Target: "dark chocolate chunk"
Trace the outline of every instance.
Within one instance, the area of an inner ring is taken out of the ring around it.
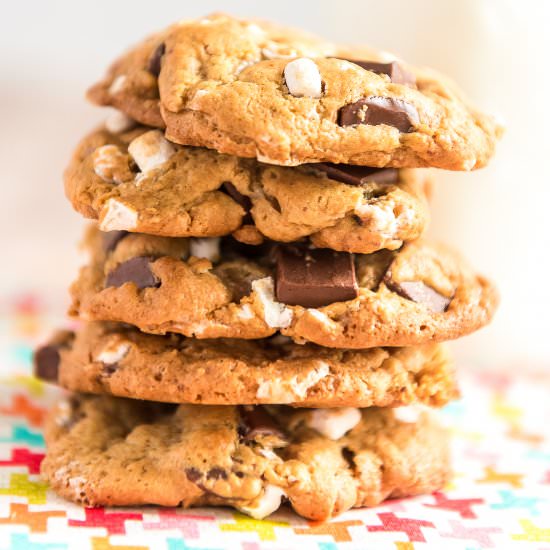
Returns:
[[[194,482],[195,482],[202,478],[202,474],[197,468],[191,467],[185,469],[185,474],[189,481]]]
[[[353,256],[345,252],[338,252],[327,249],[308,249],[304,247],[287,246],[279,248],[277,256],[276,283],[276,295],[278,301],[286,304],[314,308],[325,306],[335,302],[342,302],[356,298],[358,289],[355,274],[355,268]]]
[[[74,332],[70,331],[59,331],[48,344],[39,348],[34,352],[33,361],[33,370],[36,377],[46,381],[57,382],[60,360],[60,350],[68,348],[74,337]]]
[[[378,74],[384,74],[388,76],[392,82],[397,84],[414,85],[416,84],[416,79],[414,75],[403,68],[399,63],[395,62],[384,63],[350,59],[347,60],[362,67],[363,69],[374,72]]]
[[[344,106],[339,110],[338,117],[338,125],[345,126],[362,124],[373,125],[388,125],[397,128],[400,132],[407,133],[414,131],[415,126],[419,123],[418,113],[415,107],[411,104],[399,99],[383,97],[362,98],[358,101]]]
[[[214,480],[221,479],[227,479],[228,477],[227,471],[219,467],[215,467],[210,469],[207,473],[207,479],[216,479]]]
[[[102,368],[101,375],[108,378],[109,377],[113,375],[118,369],[118,364],[116,363],[112,363],[114,364],[104,364]]]
[[[116,231],[102,232],[102,246],[105,253],[113,251],[117,246],[120,241],[129,234],[128,231],[120,230],[114,230]]]
[[[33,360],[34,362],[34,374],[36,377],[49,382],[57,382],[60,359],[60,352],[59,354],[60,347],[56,345],[47,345],[40,348],[35,351]]]
[[[112,271],[107,275],[106,282],[106,287],[118,287],[127,282],[132,282],[140,289],[151,287],[156,287],[160,286],[160,280],[152,271],[149,264],[156,259],[151,256],[138,256],[120,264]]]
[[[319,171],[325,172],[328,178],[351,185],[360,185],[369,182],[387,184],[399,182],[399,171],[394,168],[375,168],[363,166],[328,163],[314,163],[306,166]]]
[[[273,417],[268,413],[264,407],[260,406],[239,406],[239,410],[241,421],[238,427],[238,433],[246,441],[254,440],[258,436],[275,436],[281,439],[285,439],[285,435],[279,427]]]
[[[434,313],[442,313],[446,311],[452,299],[441,294],[431,287],[420,281],[412,281],[396,282],[390,278],[392,276],[387,274],[384,279],[384,282],[389,289],[403,297],[414,302],[424,304]]]
[[[166,49],[165,43],[161,43],[154,51],[149,59],[147,68],[148,72],[157,77],[159,76],[161,69],[161,61]]]
[[[222,185],[223,190],[225,190],[228,195],[236,202],[247,212],[249,212],[252,206],[250,198],[246,196],[241,194],[231,182],[224,182]]]

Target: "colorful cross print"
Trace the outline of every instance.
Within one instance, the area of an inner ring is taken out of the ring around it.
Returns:
[[[404,518],[400,518],[392,513],[379,513],[378,516],[383,525],[366,525],[368,532],[374,532],[393,531],[406,533],[410,542],[425,542],[426,540],[421,530],[422,527],[429,528],[435,528],[435,525],[431,522],[423,520]]]
[[[26,444],[35,447],[44,447],[44,439],[41,433],[31,431],[24,425],[15,425],[11,427],[12,435],[8,437],[0,437],[0,443],[9,443]]]
[[[519,520],[519,522],[524,532],[520,534],[512,534],[511,537],[514,540],[520,541],[539,542],[550,542],[550,527],[540,528],[536,526],[533,522],[527,519]]]
[[[0,413],[6,414],[12,416],[19,416],[24,417],[31,426],[36,427],[42,426],[46,412],[44,408],[34,405],[25,394],[19,394],[12,395],[12,404],[8,407],[0,407]]]
[[[487,467],[484,469],[485,473],[485,477],[477,480],[478,483],[507,483],[511,486],[515,488],[522,488],[522,479],[524,476],[524,474],[516,473],[509,473],[497,472],[493,467]]]
[[[462,540],[474,540],[483,548],[495,548],[495,543],[491,540],[490,535],[494,534],[501,533],[502,529],[495,527],[469,527],[457,521],[449,521],[451,528],[451,532],[441,533],[442,537],[459,539]]]
[[[276,537],[274,529],[276,527],[284,527],[288,526],[288,522],[280,522],[269,520],[256,520],[238,513],[232,513],[235,519],[235,523],[223,523],[219,525],[221,531],[253,532],[257,533],[262,541],[272,541],[276,540]]]
[[[47,530],[47,523],[50,517],[66,517],[66,512],[61,510],[37,511],[29,511],[27,504],[11,503],[10,508],[9,516],[5,518],[0,517],[0,525],[23,525],[28,526],[31,532],[38,532],[45,533]]]
[[[44,504],[46,501],[47,484],[39,481],[36,482],[30,481],[27,474],[21,474],[13,473],[10,477],[10,482],[8,488],[0,488],[0,495],[18,496],[27,498],[29,504]]]
[[[538,515],[537,504],[545,499],[534,497],[529,497],[519,496],[508,490],[503,490],[499,492],[503,502],[491,504],[491,508],[497,510],[520,508],[526,509],[531,515]]]
[[[0,460],[0,466],[26,466],[30,474],[38,474],[40,469],[40,464],[44,457],[44,453],[34,453],[25,448],[14,448],[11,453],[11,459],[7,460]]]
[[[336,542],[345,542],[352,541],[352,538],[348,530],[348,527],[353,526],[359,526],[363,525],[361,521],[355,520],[348,521],[345,521],[315,524],[312,524],[308,527],[293,528],[295,533],[301,535],[331,535]]]
[[[104,508],[86,508],[85,513],[86,519],[82,521],[80,520],[69,520],[68,525],[72,527],[102,527],[106,528],[109,535],[122,534],[126,534],[125,523],[128,520],[132,520],[141,521],[144,516],[140,513],[128,513],[116,512],[106,513]]]
[[[214,516],[206,516],[194,514],[178,513],[176,509],[160,509],[158,512],[159,519],[153,522],[147,521],[143,521],[143,529],[150,530],[176,529],[180,530],[183,537],[190,539],[195,539],[199,538],[200,534],[199,526],[201,522],[214,522]]]
[[[474,519],[477,517],[472,508],[473,505],[483,504],[484,500],[480,498],[458,499],[450,499],[445,494],[438,492],[433,494],[435,503],[425,503],[423,506],[458,512],[461,518],[468,519]]]

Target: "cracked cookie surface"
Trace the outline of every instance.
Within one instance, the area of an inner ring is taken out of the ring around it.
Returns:
[[[166,506],[231,506],[256,518],[263,518],[279,508],[282,500],[287,500],[295,511],[306,518],[324,520],[353,507],[373,506],[390,497],[396,498],[431,492],[442,487],[449,477],[448,435],[434,421],[430,412],[401,415],[402,409],[292,409],[284,406],[254,407],[183,405],[178,406],[102,396],[75,395],[57,405],[48,416],[45,429],[47,453],[41,467],[42,475],[60,496],[88,506],[125,506],[151,504]]]
[[[271,164],[294,165],[310,162],[333,162],[375,166],[416,167],[430,166],[455,170],[468,170],[484,166],[493,154],[495,145],[503,130],[494,119],[469,107],[453,83],[431,71],[408,68],[392,70],[391,61],[385,55],[366,48],[354,50],[324,42],[308,35],[266,23],[241,20],[225,15],[215,14],[197,21],[183,21],[148,39],[125,54],[112,65],[105,78],[90,90],[88,97],[97,104],[115,106],[142,123],[166,128],[167,137],[172,141],[188,145],[203,146],[242,157],[255,157]],[[373,66],[373,61],[387,66]]]
[[[256,244],[265,238],[285,242],[308,238],[316,246],[351,252],[369,253],[383,248],[394,249],[422,235],[429,218],[426,196],[429,183],[426,171],[385,169],[363,177],[357,167],[322,165],[308,165],[298,168],[277,167],[200,148],[173,146],[167,143],[159,132],[138,126],[116,133],[101,128],[87,136],[79,145],[65,174],[66,194],[76,210],[88,218],[97,219],[102,230],[125,230],[172,237],[208,237],[232,234],[239,240]],[[345,183],[334,178],[353,182]]]
[[[220,337],[253,339],[269,337],[279,331],[300,343],[308,341],[323,346],[341,348],[364,348],[380,346],[405,346],[454,339],[474,331],[490,321],[498,302],[497,290],[488,280],[472,271],[462,258],[445,247],[417,240],[393,252],[384,250],[367,255],[308,249],[306,258],[297,258],[294,264],[280,264],[281,254],[273,254],[273,248],[244,246],[231,239],[173,239],[139,234],[110,232],[103,235],[93,226],[87,234],[86,247],[91,251],[91,259],[71,288],[73,302],[69,313],[84,320],[120,321],[134,325],[145,332],[160,333],[174,332],[203,339]],[[302,271],[312,266],[308,255],[326,252],[322,270]],[[299,304],[304,290],[309,292],[308,300],[329,297],[330,302],[312,307]],[[282,291],[291,291],[298,296],[296,305],[281,302]],[[332,300],[333,290],[344,289],[345,301]],[[275,251],[295,251],[296,245],[275,246]],[[303,279],[294,281],[286,278],[297,273]],[[336,266],[338,272],[334,274],[329,271]]]
[[[438,344],[400,348],[373,348],[366,350],[336,350],[308,344],[300,346],[281,336],[265,340],[242,340],[234,339],[198,340],[177,335],[157,336],[143,333],[126,325],[99,322],[86,324],[75,333],[58,334],[35,354],[35,375],[74,391],[101,394],[155,401],[212,405],[273,404],[313,407],[341,407],[400,406],[420,403],[432,406],[441,406],[458,396],[454,371],[448,353]]]

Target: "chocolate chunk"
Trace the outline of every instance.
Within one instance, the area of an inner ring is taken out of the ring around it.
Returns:
[[[232,183],[228,182],[224,182],[222,185],[223,188],[230,197],[236,202],[247,212],[249,212],[252,206],[250,198],[246,196],[241,194]]]
[[[35,351],[33,360],[34,362],[34,375],[42,380],[52,382],[57,382],[60,359],[60,352],[59,354],[60,347],[56,345],[47,345],[40,348]]]
[[[159,76],[161,69],[161,61],[166,49],[165,43],[161,43],[154,51],[149,59],[147,68],[148,72],[157,77]]]
[[[246,441],[254,440],[257,436],[274,436],[285,440],[285,435],[271,416],[263,406],[239,406],[239,411],[241,418],[241,422],[238,427],[238,433]]]
[[[189,481],[194,482],[195,482],[202,478],[202,474],[197,468],[191,467],[186,469],[185,470],[185,474]]]
[[[106,280],[106,287],[118,287],[127,282],[132,282],[140,289],[151,287],[156,287],[160,286],[160,280],[152,271],[149,264],[156,259],[151,256],[140,256],[131,259],[118,265],[115,269],[108,274]]]
[[[120,241],[130,233],[128,231],[120,230],[115,230],[117,231],[102,232],[102,246],[105,253],[113,251],[117,246]]]
[[[397,282],[391,279],[391,275],[386,274],[384,282],[389,289],[403,297],[417,303],[425,304],[433,313],[442,313],[446,311],[452,299],[441,294],[431,287],[420,281],[411,281]]]
[[[228,476],[227,472],[223,469],[219,467],[215,467],[210,469],[207,473],[207,479],[216,479],[214,480],[220,479],[224,479],[224,480],[228,478]]]
[[[52,382],[57,382],[60,360],[60,350],[68,348],[75,335],[72,331],[59,331],[52,339],[50,343],[37,349],[34,354],[33,359],[34,375],[42,380]]]
[[[118,369],[118,364],[116,363],[112,363],[114,364],[105,364],[103,365],[101,375],[108,378],[109,377],[113,375]]]
[[[338,252],[327,249],[307,249],[303,247],[291,246],[279,247],[277,258],[276,281],[276,292],[277,300],[286,304],[314,308],[325,306],[335,302],[341,302],[357,298],[357,286],[353,256],[345,252]]]
[[[399,170],[392,168],[375,168],[363,166],[328,163],[316,163],[307,165],[313,169],[326,173],[328,178],[351,185],[360,185],[369,182],[388,184],[399,182]]]
[[[419,122],[418,112],[414,106],[402,100],[398,99],[383,97],[372,97],[361,99],[357,102],[346,105],[339,110],[338,117],[338,125],[345,126],[362,124],[373,125],[383,125],[383,124],[397,128],[400,132],[407,133],[414,131],[414,128]]]
[[[395,62],[384,63],[350,59],[347,60],[362,67],[363,69],[374,72],[378,74],[384,74],[388,76],[393,83],[400,84],[410,85],[414,86],[416,83],[416,79],[414,75],[403,68],[399,63]]]

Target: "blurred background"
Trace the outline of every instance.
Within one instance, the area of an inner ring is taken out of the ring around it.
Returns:
[[[412,64],[431,66],[452,76],[476,105],[504,119],[508,130],[490,167],[470,174],[439,172],[433,209],[432,236],[458,246],[475,266],[498,281],[502,296],[501,310],[490,327],[453,345],[461,362],[491,368],[524,369],[550,369],[550,165],[545,162],[550,159],[550,71],[548,66],[550,2],[535,0],[384,0],[311,1],[281,0],[270,2],[239,0],[188,2],[160,0],[153,2],[98,0],[91,2],[37,1],[4,3],[0,23],[0,165],[2,169],[2,198],[0,202],[0,232],[4,267],[0,273],[0,304],[5,304],[11,296],[27,291],[38,291],[62,311],[68,302],[66,289],[82,260],[76,250],[83,223],[63,197],[62,173],[74,146],[83,134],[105,119],[106,113],[85,103],[85,89],[99,78],[114,57],[143,36],[178,19],[195,17],[219,10],[243,16],[263,17],[305,28],[336,41],[367,44],[396,53]]]

